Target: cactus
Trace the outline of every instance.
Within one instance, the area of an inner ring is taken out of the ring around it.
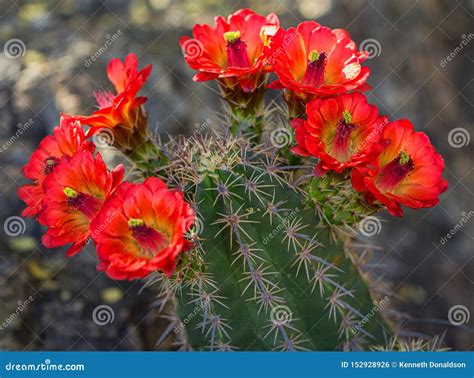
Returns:
[[[348,172],[342,175],[331,172],[319,177],[312,178],[307,184],[306,195],[309,205],[314,205],[320,212],[320,217],[324,220],[327,225],[347,225],[351,226],[360,222],[367,216],[374,214],[383,208],[374,204],[368,205],[362,194],[355,191],[351,185]]]
[[[358,91],[364,88],[369,72],[359,67],[367,53],[359,52],[343,31],[326,29],[334,46],[352,54],[351,59],[327,59],[327,51],[305,50],[310,43],[299,43],[320,31],[321,25],[309,21],[286,31],[280,28],[276,15],[262,16],[243,8],[227,18],[217,18],[220,27],[196,26],[194,38],[183,36],[180,41],[187,63],[198,72],[195,81],[217,80],[227,111],[224,137],[216,133],[204,137],[199,129],[194,137],[173,139],[164,144],[151,138],[143,97],[136,95],[151,73],[151,65],[139,70],[135,54],[109,62],[108,75],[118,93],[97,93],[99,109],[89,116],[64,116],[55,132],[60,139],[49,138],[46,142],[54,147],[34,155],[26,172],[35,182],[19,190],[28,207],[25,214],[36,215],[50,228],[44,242],[48,247],[73,243],[69,254],[78,253],[90,236],[98,248],[99,268],[115,279],[136,279],[149,277],[147,285],[159,284],[160,293],[157,302],[169,323],[157,343],[168,341],[178,349],[211,350],[350,350],[428,348],[423,343],[408,344],[394,336],[379,310],[390,300],[367,272],[372,246],[356,243],[356,227],[380,223],[372,215],[385,208],[393,215],[402,216],[402,204],[416,209],[435,205],[448,184],[442,177],[444,162],[424,134],[416,132],[408,120],[389,121]],[[143,183],[122,182],[123,166],[108,171],[100,156],[93,157],[90,142],[86,140],[83,126],[88,124],[87,137],[106,132],[110,143],[132,161],[140,177],[149,178]],[[269,72],[273,70],[279,79],[269,85],[274,89],[283,89],[287,108],[282,125],[268,115],[278,113],[275,106],[265,107],[264,98]],[[69,162],[89,173],[64,184]],[[99,174],[82,166],[94,158]],[[88,190],[78,199],[79,193],[68,185],[77,185]],[[65,238],[75,222],[82,230]],[[233,29],[237,25],[252,25],[245,32]],[[273,147],[265,148],[267,130]],[[37,157],[58,150],[44,161]],[[96,199],[95,184],[104,194]],[[305,166],[318,158],[318,166]],[[48,201],[48,192],[59,197]],[[387,336],[393,340],[387,347]]]
[[[283,166],[280,158],[252,146],[249,141],[239,137],[222,139],[216,136],[197,140],[193,144],[175,140],[167,149],[175,154],[164,168],[164,177],[171,178],[169,184],[184,190],[195,207],[198,218],[192,237],[196,245],[195,249],[184,256],[173,277],[159,276],[165,296],[175,296],[180,319],[175,320],[174,329],[185,328],[188,345],[193,349],[216,350],[299,350],[362,349],[368,341],[379,344],[383,342],[385,324],[377,313],[364,328],[356,326],[374,307],[367,283],[353,263],[354,253],[348,248],[347,243],[332,237],[334,230],[314,207],[306,206],[303,193],[291,184],[291,167]]]

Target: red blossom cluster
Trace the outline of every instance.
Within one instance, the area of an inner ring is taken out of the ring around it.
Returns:
[[[116,96],[109,92],[97,93],[96,97],[100,108],[90,116],[78,116],[62,115],[58,126],[54,129],[53,134],[44,138],[23,169],[24,176],[33,182],[18,189],[18,196],[28,205],[21,215],[37,218],[38,222],[48,228],[41,241],[47,247],[59,247],[69,244],[68,257],[78,253],[90,239],[95,243],[100,263],[97,267],[115,279],[132,279],[144,277],[154,271],[162,271],[170,275],[174,270],[177,256],[191,246],[183,234],[194,224],[194,213],[190,205],[184,201],[183,194],[175,190],[169,190],[164,182],[154,176],[139,185],[123,181],[124,169],[121,164],[112,170],[108,170],[100,154],[95,152],[95,145],[86,138],[103,128],[111,129],[124,138],[132,136],[137,124],[136,118],[140,112],[139,106],[146,101],[146,97],[135,97],[150,74],[151,65],[138,72],[138,61],[135,55],[129,54],[123,63],[117,59],[110,60],[107,73],[117,92]],[[90,126],[86,134],[83,129],[85,125]]]
[[[331,29],[312,21],[302,22],[296,28],[282,29],[277,18],[273,13],[265,17],[243,8],[225,19],[219,15],[215,20],[215,25],[194,25],[193,38],[183,37],[180,42],[187,62],[190,67],[199,71],[194,80],[199,81],[216,79],[231,88],[238,85],[246,92],[254,91],[256,85],[265,85],[267,74],[273,72],[278,78],[267,87],[284,90],[284,98],[288,104],[297,145],[291,150],[298,155],[320,158],[314,173],[320,175],[332,170],[340,173],[351,168],[352,184],[356,190],[364,193],[369,202],[376,201],[386,206],[390,213],[397,216],[403,216],[402,204],[415,209],[433,206],[439,202],[438,196],[447,188],[447,181],[442,178],[444,162],[424,133],[414,131],[413,125],[407,120],[390,121],[387,117],[380,115],[376,107],[368,103],[363,92],[371,88],[366,83],[370,73],[369,67],[361,66],[369,53],[359,50],[347,31],[340,29]]]
[[[447,188],[447,181],[442,178],[444,163],[424,133],[416,132],[408,120],[389,121],[361,92],[370,89],[366,84],[370,68],[361,65],[368,54],[359,50],[346,30],[326,28],[313,21],[303,22],[295,28],[282,29],[276,15],[262,16],[248,9],[241,9],[227,18],[217,17],[214,25],[194,25],[192,38],[182,36],[180,43],[189,66],[200,72],[193,78],[197,81],[217,79],[221,86],[251,94],[267,84],[268,74],[272,72],[278,77],[268,87],[284,91],[297,144],[291,150],[296,154],[320,159],[314,174],[321,175],[329,171],[341,173],[350,169],[353,188],[364,193],[367,201],[385,205],[391,215],[403,215],[401,205],[416,208],[431,207],[439,202],[438,196]],[[46,247],[57,247],[71,244],[67,255],[77,254],[90,239],[95,243],[99,261],[98,267],[114,279],[132,279],[144,277],[154,271],[173,274],[179,254],[192,246],[183,236],[194,223],[194,212],[178,190],[171,190],[158,178],[152,177],[139,184],[123,182],[124,168],[120,165],[110,171],[88,138],[106,128],[114,135],[113,144],[126,154],[131,154],[149,141],[146,114],[141,106],[147,99],[137,94],[151,74],[151,65],[138,71],[138,58],[130,53],[124,60],[112,59],[106,72],[117,92],[95,92],[99,109],[88,116],[63,115],[53,134],[44,138],[23,169],[24,176],[33,182],[20,188],[17,194],[28,205],[21,215],[36,218],[47,230],[42,240]]]

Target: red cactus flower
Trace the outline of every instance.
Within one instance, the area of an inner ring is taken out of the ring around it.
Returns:
[[[230,15],[227,19],[220,16],[216,17],[214,26],[196,24],[193,29],[193,38],[185,36],[180,38],[180,45],[183,49],[185,60],[191,68],[200,71],[194,76],[194,81],[203,81],[212,80],[217,78],[226,79],[232,78],[237,80],[243,90],[248,92],[254,90],[260,73],[264,67],[263,48],[269,37],[279,25],[278,17],[272,13],[265,17],[256,13],[249,9],[242,9]]]
[[[91,234],[90,227],[90,222],[97,214],[106,198],[111,194],[123,178],[124,170],[122,165],[109,172],[100,154],[93,155],[88,151],[79,151],[70,158],[63,158],[52,174],[45,179],[43,184],[45,192],[43,203],[44,210],[40,215],[41,223],[49,227],[42,239],[43,245],[49,248],[58,247],[72,243],[66,255],[71,256],[79,252],[86,243]]]
[[[40,143],[38,148],[33,152],[28,163],[21,169],[24,177],[34,182],[18,189],[18,197],[25,202],[27,206],[22,212],[22,216],[32,217],[37,215],[41,210],[42,201],[44,197],[43,182],[47,176],[53,172],[63,156],[71,156],[76,152],[80,150],[85,150],[93,152],[95,148],[94,144],[86,140],[84,132],[79,122],[63,116],[60,120],[60,125],[55,127],[53,131],[53,135],[46,136]]]
[[[105,203],[97,218],[92,223],[92,236],[95,242],[100,262],[98,269],[103,270],[113,279],[131,279],[142,278],[155,271],[162,271],[169,275],[173,274],[176,259],[181,252],[190,248],[190,243],[184,239],[183,235],[191,226],[194,222],[194,213],[189,204],[184,201],[182,193],[167,189],[166,184],[156,177],[150,177],[142,184],[123,183]]]
[[[320,162],[316,170],[317,173],[323,173],[329,170],[334,170],[339,173],[346,168],[357,166],[370,160],[376,152],[379,140],[387,121],[386,117],[378,117],[378,110],[374,105],[368,104],[366,96],[360,93],[345,94],[332,98],[314,100],[307,105],[307,121],[300,119],[293,120],[291,124],[295,129],[297,146],[291,150],[299,155],[319,157]]]
[[[355,44],[351,39],[349,34],[344,29],[330,29],[312,21],[301,22],[296,28],[291,28],[287,30],[279,29],[271,39],[269,46],[265,47],[265,54],[269,63],[278,77],[278,80],[270,84],[270,88],[279,89],[286,88],[296,93],[298,99],[306,102],[315,97],[325,97],[348,92],[354,90],[361,90],[366,89],[365,83],[369,75],[369,68],[360,66],[368,55],[365,51],[359,52]],[[285,93],[287,102],[294,101],[292,93]]]
[[[412,123],[407,120],[399,120],[388,124],[383,133],[381,144],[383,148],[373,164],[355,168],[352,172],[352,185],[357,190],[366,193],[366,198],[371,202],[377,200],[387,206],[388,211],[394,216],[403,216],[401,204],[414,209],[432,207],[439,202],[438,196],[447,189],[448,182],[441,177],[444,167],[444,160],[436,151],[426,135],[421,132],[415,132]]]
[[[138,72],[138,59],[136,55],[132,53],[127,55],[124,62],[117,58],[112,59],[109,63],[107,70],[107,74],[109,79],[115,87],[117,94],[107,91],[101,91],[94,93],[99,109],[88,116],[73,116],[83,124],[91,127],[87,135],[89,136],[103,128],[122,128],[124,133],[135,128],[140,128],[143,122],[139,122],[140,114],[139,106],[146,102],[147,98],[135,96],[150,76],[152,66],[148,65]]]

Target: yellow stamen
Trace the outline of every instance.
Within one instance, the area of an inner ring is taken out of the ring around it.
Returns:
[[[69,187],[65,187],[63,190],[64,194],[69,198],[76,198],[78,195],[78,193],[73,189]]]
[[[144,221],[142,219],[130,218],[128,221],[129,228],[130,227],[136,227],[144,225]]]
[[[403,165],[407,164],[410,160],[410,156],[406,152],[402,151],[401,150],[399,160],[399,164]]]
[[[352,116],[349,111],[345,110],[344,109],[343,114],[344,121],[346,124],[350,124],[352,121]]]
[[[228,31],[230,32],[225,32],[223,35],[225,40],[230,43],[231,43],[240,38],[241,36],[241,35],[240,31]]]
[[[317,50],[313,50],[308,54],[308,58],[310,62],[314,62],[318,60],[320,56],[319,52]]]

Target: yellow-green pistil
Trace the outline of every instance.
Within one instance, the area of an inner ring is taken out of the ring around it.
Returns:
[[[348,110],[344,110],[343,113],[343,118],[345,123],[348,124],[352,123],[352,116]]]
[[[403,165],[407,164],[410,160],[410,156],[406,153],[407,152],[401,151],[399,155],[399,164]]]
[[[78,195],[78,193],[73,189],[69,187],[65,187],[63,190],[64,194],[69,198],[76,198]]]
[[[241,35],[240,31],[228,31],[230,32],[225,32],[223,35],[225,40],[230,43],[231,43],[240,38],[241,36]]]
[[[312,50],[308,55],[308,59],[310,62],[314,62],[318,60],[320,56],[319,52],[316,50]]]
[[[144,221],[141,219],[134,218],[130,218],[128,221],[128,226],[132,228],[135,227],[143,226],[144,225]]]

